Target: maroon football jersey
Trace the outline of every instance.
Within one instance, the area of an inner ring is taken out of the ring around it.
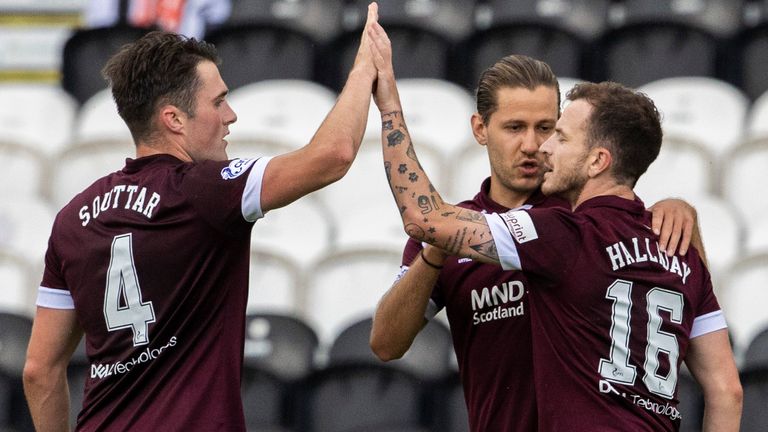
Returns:
[[[37,305],[74,309],[85,334],[90,373],[86,382],[83,407],[77,419],[77,431],[177,430],[245,431],[240,389],[244,336],[244,318],[247,299],[250,233],[254,221],[262,216],[259,200],[262,176],[268,159],[186,163],[166,154],[126,160],[126,167],[93,183],[60,211],[55,220],[45,261],[46,265]]]
[[[686,354],[690,338],[725,326],[707,271],[694,248],[685,255],[669,256],[659,248],[656,237],[650,228],[651,217],[640,200],[628,200],[613,196],[601,196],[583,202],[574,213],[561,209],[534,209],[485,216],[491,226],[503,268],[522,269],[533,287],[530,291],[535,382],[540,430],[547,431],[642,431],[678,430],[680,422],[676,386],[679,368]]]
[[[532,432],[537,430],[536,403],[533,386],[530,317],[530,308],[527,297],[529,283],[520,271],[503,271],[498,265],[487,264],[453,256],[447,258],[433,291],[426,318],[430,319],[444,307],[449,321],[470,421],[470,430],[480,432],[507,431]],[[489,212],[505,212],[509,210],[489,198],[490,179],[486,179],[475,199],[459,203],[462,207]],[[530,198],[525,207],[565,206],[565,202],[556,198],[547,198],[538,192]],[[403,268],[407,268],[421,250],[421,243],[410,239],[404,251]]]

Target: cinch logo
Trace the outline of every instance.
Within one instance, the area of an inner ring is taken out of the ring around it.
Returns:
[[[123,374],[129,372],[134,366],[148,362],[157,358],[168,348],[173,347],[177,344],[177,340],[176,336],[172,336],[167,344],[158,348],[152,349],[148,347],[143,350],[138,356],[133,358],[126,362],[118,362],[111,364],[92,364],[90,375],[92,379],[102,379],[109,376],[117,374]]]
[[[228,180],[236,178],[245,172],[249,166],[253,164],[257,159],[241,159],[233,159],[228,166],[222,169],[221,175],[224,180]]]
[[[502,219],[506,224],[508,229],[515,239],[520,244],[537,239],[538,235],[534,225],[530,216],[526,211],[511,211],[500,215]]]

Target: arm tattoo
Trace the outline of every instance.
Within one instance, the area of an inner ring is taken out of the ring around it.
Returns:
[[[472,249],[481,255],[492,259],[499,262],[499,259],[496,246],[495,241],[491,240],[484,243],[479,244],[470,246]]]
[[[408,224],[405,228],[406,232],[410,237],[420,239],[418,240],[423,240],[426,236],[424,231],[422,228],[415,224]]]
[[[382,129],[385,130],[392,130],[393,128],[392,120],[387,120],[382,122]]]
[[[391,181],[391,162],[387,161],[384,162],[384,163],[386,175],[388,181]]]
[[[388,146],[393,147],[398,145],[402,143],[405,138],[405,135],[399,130],[394,130],[387,135],[387,138]]]
[[[461,209],[456,216],[456,219],[464,221],[476,223],[485,224],[484,216],[479,212],[471,210]]]

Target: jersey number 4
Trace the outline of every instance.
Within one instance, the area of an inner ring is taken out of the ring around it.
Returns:
[[[107,274],[106,287],[104,301],[104,314],[108,330],[113,331],[130,328],[133,333],[133,346],[149,344],[148,330],[149,324],[155,321],[154,309],[151,301],[143,302],[139,283],[134,262],[132,244],[132,235],[128,233],[114,237],[111,249],[110,265]]]
[[[662,318],[659,311],[667,311],[672,323],[682,323],[684,299],[682,294],[656,287],[646,293],[647,309],[647,343],[645,349],[644,373],[643,381],[650,392],[669,399],[673,397],[678,378],[677,363],[679,355],[679,346],[675,335],[661,330]],[[607,289],[606,298],[613,301],[612,315],[610,359],[600,359],[599,372],[606,380],[627,385],[634,385],[637,373],[636,366],[630,364],[630,341],[632,301],[631,294],[633,283],[625,280],[617,280]],[[659,356],[663,351],[668,357],[670,367],[667,376],[659,375]]]

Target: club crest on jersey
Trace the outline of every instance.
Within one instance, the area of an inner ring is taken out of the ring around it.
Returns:
[[[227,167],[223,168],[221,172],[221,177],[225,180],[235,179],[244,173],[257,159],[242,159],[238,158],[232,160]]]
[[[519,244],[538,239],[538,234],[530,216],[526,211],[511,211],[500,215],[502,219],[505,223],[509,231]]]

